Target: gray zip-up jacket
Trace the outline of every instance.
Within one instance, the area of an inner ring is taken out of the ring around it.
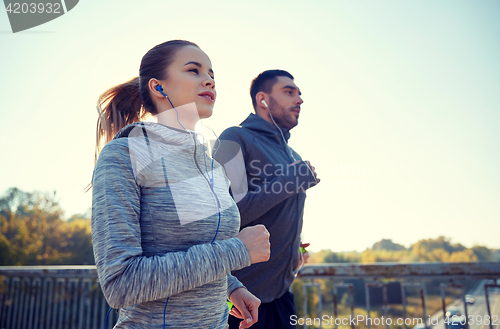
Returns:
[[[135,123],[124,128],[103,148],[95,167],[93,179],[92,232],[94,252],[99,280],[106,299],[111,307],[120,309],[118,322],[114,328],[163,328],[164,308],[169,297],[165,313],[166,328],[226,328],[228,313],[226,300],[232,291],[243,285],[229,272],[251,265],[250,256],[243,242],[235,237],[239,230],[240,218],[238,210],[228,191],[228,181],[221,166],[212,160],[194,133],[176,129],[153,123]]]
[[[303,222],[303,215],[307,189],[316,185],[317,181],[311,169],[287,143],[290,136],[289,130],[281,128],[281,133],[277,127],[254,114],[250,114],[239,126],[226,129],[220,136],[220,145],[214,156],[225,167],[227,175],[231,180],[231,191],[240,211],[242,228],[259,224],[265,225],[270,234],[271,256],[267,262],[258,263],[232,273],[246,286],[246,288],[266,304],[282,296],[290,287],[295,277],[294,272],[299,263],[299,252],[300,238]]]

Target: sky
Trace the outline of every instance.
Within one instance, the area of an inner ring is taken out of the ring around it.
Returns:
[[[55,192],[67,218],[91,208],[91,193],[83,193],[93,172],[97,99],[106,89],[137,76],[141,58],[153,46],[171,39],[184,39],[197,43],[211,58],[218,94],[213,116],[203,123],[219,134],[226,128],[241,123],[252,110],[249,88],[251,80],[264,70],[277,68],[289,71],[300,88],[304,100],[298,126],[291,131],[290,145],[315,167],[321,182],[307,192],[302,240],[311,243],[309,250],[362,251],[384,238],[408,247],[419,240],[444,236],[467,247],[479,245],[500,249],[500,0],[474,0],[410,1],[393,0],[265,1],[240,2],[234,1],[102,1],[81,1],[71,11],[52,21],[22,32],[12,33],[6,12],[0,9],[0,152],[0,194],[12,186],[27,191]]]

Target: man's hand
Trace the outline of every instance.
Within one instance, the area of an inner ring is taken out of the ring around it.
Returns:
[[[304,252],[301,251],[301,259],[296,269],[297,272],[303,265],[307,263],[309,258],[309,254],[307,250]],[[300,246],[300,248],[304,248],[304,249],[310,246],[310,243],[301,243]]]
[[[309,254],[307,250],[302,254],[303,257],[303,261],[305,265],[307,263],[309,258]],[[300,247],[305,249],[306,248],[310,246],[310,243],[302,243],[301,242]]]
[[[315,167],[311,165],[312,164],[308,161],[305,162],[309,165],[309,166],[314,174],[314,176],[319,184],[320,180],[317,176],[317,174],[315,170]]]
[[[308,161],[305,161],[308,165],[313,173],[315,178],[319,184],[320,180],[317,176],[317,174],[315,170],[315,167],[311,165],[312,164]],[[297,161],[289,165],[290,166],[296,165],[296,164],[300,163],[300,160]]]
[[[240,324],[239,329],[248,328],[258,321],[258,308],[261,303],[262,302],[245,288],[241,287],[232,292],[229,299],[234,306],[229,313],[234,316],[238,318],[243,319]]]

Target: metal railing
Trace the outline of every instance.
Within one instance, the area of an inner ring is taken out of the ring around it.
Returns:
[[[105,320],[107,312],[110,308],[103,296],[97,277],[96,266],[9,266],[0,268],[0,329],[101,329],[105,328]],[[106,329],[112,328],[117,318],[115,312],[111,312]]]
[[[0,268],[0,329],[101,329],[105,327],[106,314],[110,308],[104,298],[97,279],[96,266],[10,266]],[[419,288],[424,320],[427,316],[426,311],[427,292],[425,279],[446,279],[450,283],[441,285],[442,311],[446,314],[446,305],[444,301],[445,290],[448,286],[462,287],[462,299],[467,316],[466,292],[461,285],[456,283],[462,280],[488,280],[484,286],[485,301],[490,319],[492,315],[489,294],[490,289],[499,288],[497,281],[500,277],[500,262],[476,262],[472,263],[420,263],[330,264],[307,265],[298,272],[298,280],[303,280],[303,313],[306,317],[308,313],[307,294],[307,286],[315,287],[318,298],[318,315],[323,312],[321,287],[317,279],[332,280],[333,314],[337,319],[338,295],[339,289],[347,289],[349,293],[351,313],[354,317],[354,284],[344,282],[350,279],[363,279],[366,299],[366,309],[368,316],[372,307],[370,293],[381,292],[385,313],[394,295],[400,295],[403,312],[406,315],[406,290],[412,287]],[[116,312],[111,312],[105,329],[111,329],[117,318]],[[489,329],[494,329],[494,325],[490,321]]]
[[[327,279],[333,282],[332,296],[333,304],[333,319],[338,319],[338,288],[347,288],[349,293],[351,317],[355,317],[354,310],[354,288],[352,283],[345,283],[346,280],[359,279],[364,281],[364,293],[367,318],[370,314],[372,300],[370,293],[378,289],[381,296],[384,314],[386,318],[389,304],[393,303],[402,305],[402,313],[406,318],[406,292],[409,287],[416,287],[419,291],[419,296],[421,301],[422,315],[425,328],[430,328],[425,322],[428,316],[426,304],[427,296],[426,280],[433,279],[445,279],[449,283],[441,283],[440,287],[442,303],[442,314],[446,314],[445,291],[449,287],[461,289],[461,298],[465,311],[465,318],[469,320],[465,296],[467,292],[463,284],[456,283],[465,280],[483,280],[486,306],[489,319],[500,314],[492,314],[490,304],[489,291],[494,288],[500,288],[498,281],[500,277],[500,262],[469,262],[465,263],[386,263],[360,264],[347,263],[331,264],[316,264],[304,266],[298,273],[298,279],[304,282],[302,289],[303,299],[303,316],[308,318],[308,287],[315,286],[317,297],[317,313],[321,319],[324,306],[322,293],[317,279]],[[305,328],[309,327],[307,321],[297,322]],[[461,328],[468,329],[468,321],[465,321]],[[494,329],[495,323],[490,320],[489,328]],[[366,327],[371,328],[372,322],[366,322]],[[349,325],[354,329],[353,322],[341,324]],[[407,323],[402,323],[400,327],[407,328]],[[322,321],[319,321],[319,328],[323,328]],[[443,329],[447,329],[448,325],[443,323]],[[389,329],[390,325],[386,322],[385,327]],[[335,320],[335,329],[339,325]],[[392,294],[387,294],[390,289]],[[393,299],[398,299],[397,303]],[[391,303],[390,296],[393,300]]]

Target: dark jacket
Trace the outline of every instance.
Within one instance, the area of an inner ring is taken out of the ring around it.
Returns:
[[[282,129],[283,137],[277,127],[254,114],[250,115],[239,127],[228,128],[221,134],[219,146],[215,153],[215,159],[224,166],[231,181],[231,193],[240,211],[242,228],[259,224],[264,224],[270,233],[271,253],[269,261],[252,265],[246,268],[232,272],[249,290],[264,302],[269,302],[280,297],[288,290],[294,279],[294,272],[299,262],[299,248],[303,219],[303,212],[307,189],[318,183],[311,169],[287,143],[290,134],[287,129]],[[300,161],[292,166],[295,159]]]

